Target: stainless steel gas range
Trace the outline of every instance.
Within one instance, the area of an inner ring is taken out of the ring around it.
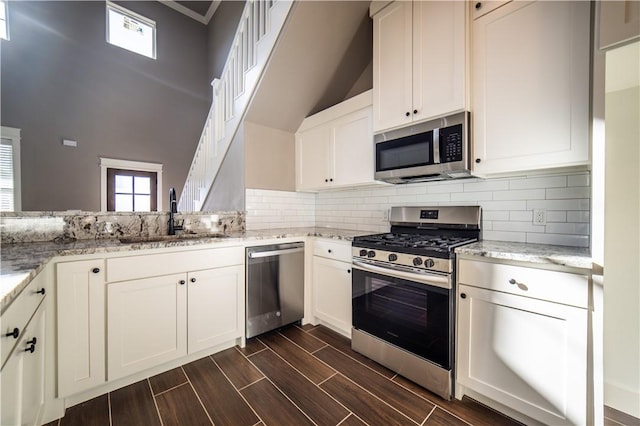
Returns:
[[[446,399],[453,395],[455,290],[455,248],[480,240],[481,209],[477,206],[442,206],[438,207],[392,207],[390,214],[391,233],[358,236],[352,241],[353,266],[352,289],[352,311],[353,315],[352,348]]]

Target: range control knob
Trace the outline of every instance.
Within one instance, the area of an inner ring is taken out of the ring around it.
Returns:
[[[434,260],[432,259],[426,259],[424,262],[424,264],[426,268],[430,268],[434,266],[435,264]]]
[[[421,258],[419,257],[417,257],[413,259],[413,265],[418,266],[420,266],[423,262]]]
[[[397,256],[396,254],[389,254],[388,259],[390,261],[396,261],[398,257]]]
[[[359,252],[359,256],[363,257],[367,256],[367,250],[365,249],[361,249]]]
[[[371,250],[369,252],[368,250],[367,257],[371,258],[375,257],[376,254],[375,251]]]

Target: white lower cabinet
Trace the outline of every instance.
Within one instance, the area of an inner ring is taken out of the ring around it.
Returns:
[[[316,240],[314,244],[313,269],[313,314],[315,318],[321,320],[324,324],[350,337],[352,324],[351,291],[351,244],[321,240]]]
[[[108,380],[114,380],[187,355],[186,301],[187,293],[185,273],[165,276],[114,283],[109,284],[107,292]]]
[[[39,425],[44,407],[45,401],[44,397],[45,375],[45,352],[46,338],[45,333],[47,304],[42,302],[29,322],[21,332],[21,337],[0,373],[0,425]]]
[[[58,263],[56,272],[57,280],[56,290],[57,300],[57,333],[58,397],[65,397],[100,385],[106,382],[105,365],[105,284],[104,259],[92,259],[70,262]]]
[[[241,265],[237,265],[200,271],[112,283],[108,284],[107,298],[108,314],[108,380],[114,380],[165,363],[242,336],[242,312],[239,308],[243,299],[243,269]]]
[[[460,398],[467,393],[488,398],[485,403],[492,401],[545,424],[562,425],[587,425],[588,353],[588,311],[585,307],[571,306],[568,299],[560,303],[554,299],[553,288],[562,288],[566,280],[570,287],[577,277],[582,278],[583,288],[575,291],[588,295],[588,281],[586,276],[507,265],[461,260],[457,296],[457,384],[456,397]],[[551,290],[546,299],[540,289],[547,287]],[[583,300],[582,294],[577,294],[573,301]],[[546,280],[540,281],[540,271]],[[492,282],[484,282],[485,277]]]
[[[190,273],[188,277],[188,318],[187,322],[188,334],[188,352],[193,353],[242,336],[244,329],[244,318],[243,311],[238,307],[244,305],[244,271],[242,266],[232,266]]]

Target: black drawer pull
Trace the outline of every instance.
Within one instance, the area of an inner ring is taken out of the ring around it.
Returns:
[[[34,338],[26,342],[27,345],[35,345],[37,343],[37,339],[35,336]]]
[[[35,344],[31,344],[30,346],[25,349],[25,352],[29,352],[33,354],[35,351]]]
[[[14,328],[11,332],[5,334],[6,337],[12,337],[15,339],[16,339],[20,336],[19,335],[20,332],[18,328]]]
[[[92,271],[95,275],[96,274],[100,272],[100,268],[96,268],[98,267],[94,268],[93,267]]]
[[[36,290],[36,294],[46,295],[45,294],[46,291],[45,288],[43,288],[41,289],[37,291]]]

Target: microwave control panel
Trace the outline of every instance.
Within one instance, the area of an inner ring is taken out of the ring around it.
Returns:
[[[440,163],[446,163],[460,161],[463,159],[463,128],[462,124],[461,124],[439,129],[440,149]]]

